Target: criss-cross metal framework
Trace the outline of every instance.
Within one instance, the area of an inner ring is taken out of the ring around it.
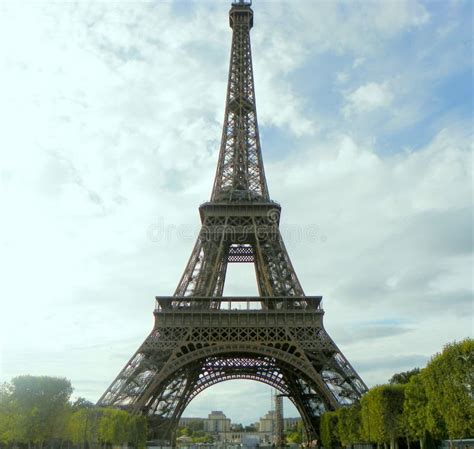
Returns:
[[[269,201],[269,195],[264,172],[257,120],[250,38],[250,29],[253,25],[253,14],[249,5],[242,2],[233,4],[229,17],[233,35],[229,71],[226,106],[219,159],[211,201],[247,200]]]
[[[250,30],[253,25],[253,12],[249,3],[242,0],[232,4],[229,15],[233,34],[224,125],[218,163],[211,200],[199,207],[202,227],[182,277],[173,296],[156,298],[154,329],[100,399],[98,405],[119,407],[149,415],[155,435],[172,440],[179,418],[192,399],[203,390],[217,383],[234,379],[251,379],[268,384],[290,399],[301,413],[309,439],[317,438],[319,417],[324,410],[332,410],[357,400],[366,390],[366,386],[324,329],[320,296],[305,296],[286,250],[279,228],[281,206],[270,200],[264,172],[257,121],[250,41]],[[259,297],[223,297],[223,291],[228,263],[254,263]],[[234,308],[238,304],[248,304],[245,309]]]

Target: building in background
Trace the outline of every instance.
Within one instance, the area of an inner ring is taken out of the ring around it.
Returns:
[[[231,428],[231,420],[221,411],[212,411],[208,416],[208,418],[204,420],[204,431],[212,433],[217,433],[230,432]]]
[[[179,427],[185,427],[189,428],[198,427],[202,429],[204,429],[204,422],[207,418],[197,417],[181,417],[179,421]]]
[[[259,421],[251,426],[244,426],[241,424],[231,422],[231,419],[226,416],[223,411],[212,411],[207,418],[186,417],[181,418],[179,422],[179,427],[186,427],[192,430],[202,430],[212,436],[219,447],[227,447],[227,445],[240,444],[246,447],[253,447],[257,444],[264,446],[272,445],[276,440],[276,410],[271,410],[261,417]],[[290,417],[283,419],[283,427],[284,431],[293,431],[298,423],[301,422],[301,418]]]
[[[275,430],[276,419],[276,415],[274,410],[270,410],[272,411],[267,412],[264,416],[260,418],[259,423],[259,431],[263,433],[273,433]]]

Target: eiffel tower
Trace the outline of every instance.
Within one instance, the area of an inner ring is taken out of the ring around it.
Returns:
[[[309,440],[317,438],[320,414],[353,403],[367,390],[366,386],[323,327],[322,296],[306,296],[291,263],[279,230],[281,206],[270,198],[264,171],[257,120],[250,38],[250,30],[254,24],[250,0],[238,0],[232,4],[229,14],[230,26],[233,31],[224,122],[217,169],[210,201],[198,207],[202,226],[190,258],[173,296],[156,298],[155,321],[153,330],[99,400],[98,405],[121,408],[149,416],[154,435],[172,441],[180,416],[193,398],[208,387],[231,379],[250,379],[270,385],[292,401],[301,415]],[[254,263],[259,297],[236,297],[222,296],[228,263]],[[236,303],[248,305],[245,309],[235,307]]]

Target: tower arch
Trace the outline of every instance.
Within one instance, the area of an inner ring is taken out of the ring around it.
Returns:
[[[184,411],[194,398],[207,389],[217,384],[231,380],[244,379],[263,383],[276,389],[293,403],[302,418],[308,438],[314,437],[317,431],[318,416],[327,409],[331,410],[335,408],[334,404],[320,399],[322,395],[313,379],[296,366],[293,360],[284,357],[284,353],[279,350],[272,352],[273,356],[279,354],[277,358],[264,354],[259,350],[240,349],[234,348],[234,350],[224,349],[215,351],[213,355],[199,358],[194,357],[180,364],[162,383],[155,386],[157,394],[150,394],[152,400],[144,406],[148,415],[159,416],[160,420],[155,422],[155,427],[158,435],[168,434],[172,435],[177,426]]]

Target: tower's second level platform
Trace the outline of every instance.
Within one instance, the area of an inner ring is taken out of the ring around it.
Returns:
[[[324,312],[321,306],[322,296],[286,297],[235,296],[229,297],[185,297],[167,296],[156,298],[155,318],[157,326],[176,327],[265,327],[318,327],[322,326],[322,319]]]

